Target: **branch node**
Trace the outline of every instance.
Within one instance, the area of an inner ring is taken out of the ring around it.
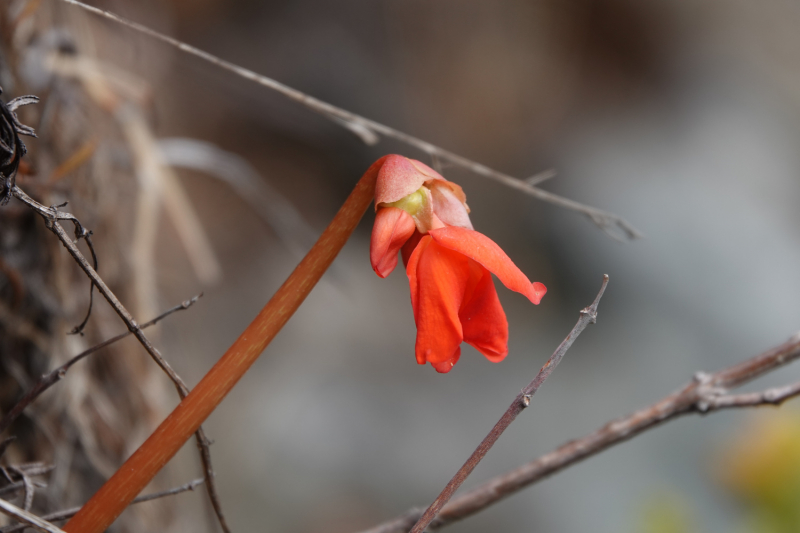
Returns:
[[[711,402],[707,399],[701,399],[696,402],[695,405],[696,410],[702,414],[708,413],[711,406]]]
[[[781,390],[776,389],[770,389],[765,391],[763,395],[764,401],[774,404],[779,404],[784,398]]]
[[[696,391],[697,399],[694,404],[695,409],[702,414],[708,413],[712,409],[717,407],[718,400],[727,393],[726,389],[715,384],[714,376],[703,371],[699,371],[694,374],[692,379],[696,386]]]
[[[597,320],[597,311],[591,307],[586,307],[580,311],[580,315],[583,316],[588,316],[589,320],[590,323],[595,324]]]

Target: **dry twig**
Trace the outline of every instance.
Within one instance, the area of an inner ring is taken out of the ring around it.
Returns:
[[[21,489],[24,489],[24,482],[20,481],[12,483],[0,488],[0,495],[2,495],[10,493],[14,493]],[[48,485],[42,482],[35,481],[33,485],[37,488],[44,488]]]
[[[800,395],[800,383],[769,389],[760,393],[729,394],[728,390],[742,385],[791,362],[800,358],[800,332],[784,343],[744,362],[712,374],[698,372],[686,386],[651,405],[626,416],[613,420],[592,433],[564,444],[555,450],[500,476],[495,477],[451,501],[431,524],[431,529],[438,529],[472,515],[536,482],[669,420],[691,413],[704,414],[723,409],[775,405]],[[361,533],[406,533],[422,515],[422,509],[412,509],[405,514]]]
[[[71,367],[80,360],[131,335],[129,331],[106,340],[91,347],[78,354],[62,365],[47,374],[41,376],[29,391],[5,414],[0,422],[0,435],[23,413],[24,409],[50,387],[64,378]],[[145,329],[157,323],[168,316],[177,311],[187,309],[197,301],[202,295],[202,293],[168,310],[151,320],[141,325],[141,329]]]
[[[192,481],[183,485],[166,490],[141,496],[133,500],[134,504],[153,500],[193,490],[204,482],[203,477]],[[54,512],[40,517],[40,519],[50,522],[67,520],[76,514],[80,510],[80,506]],[[25,524],[17,524],[19,525],[7,526],[0,529],[0,533],[13,533],[29,526]]]
[[[298,103],[339,123],[357,135],[366,143],[371,145],[377,143],[381,134],[423,151],[437,161],[443,161],[496,181],[541,200],[582,214],[612,237],[620,240],[640,238],[641,233],[619,216],[574,201],[537,188],[530,184],[444,149],[416,137],[322,101],[286,85],[220,58],[190,45],[107,11],[99,9],[76,0],[61,0],[71,4],[168,44],[184,52],[204,60],[216,66],[277,92]]]
[[[55,234],[79,266],[86,274],[151,357],[171,379],[182,400],[189,392],[189,388],[144,334],[141,327],[100,277],[81,252],[74,241],[70,238],[58,221],[65,220],[72,222],[75,227],[76,240],[82,238],[88,233],[74,215],[59,211],[58,206],[47,207],[35,201],[14,184],[11,188],[11,194],[37,212],[44,220],[46,227]],[[211,463],[209,442],[201,425],[195,435],[205,475],[208,494],[223,531],[228,533],[229,531],[213,481],[214,473]]]
[[[26,511],[30,511],[35,493],[35,488],[34,483],[30,477],[25,471],[25,470],[17,466],[9,466],[7,469],[19,476],[23,484],[24,496],[24,500],[23,509]]]
[[[4,494],[10,492],[15,492],[20,489],[23,489],[24,499],[23,509],[28,512],[32,505],[36,488],[46,487],[46,484],[34,481],[32,477],[46,474],[50,472],[54,469],[54,465],[36,462],[37,463],[27,463],[5,466],[0,466],[0,472],[9,484],[0,489],[0,494]],[[6,446],[15,439],[12,437],[3,441],[2,446]],[[20,481],[15,481],[16,477]]]
[[[43,533],[64,533],[61,529],[43,519],[36,516],[4,500],[0,499],[0,512],[5,514],[23,523],[22,528],[27,527],[31,527]]]
[[[588,307],[581,310],[579,320],[568,335],[562,342],[533,379],[517,396],[497,423],[426,511],[422,515],[414,526],[410,533],[423,533],[427,527],[435,518],[443,507],[488,452],[500,436],[522,411],[530,405],[531,398],[560,362],[573,343],[585,328],[591,323],[596,323],[597,308],[607,286],[609,279],[608,275],[604,275],[601,287],[593,303]]]

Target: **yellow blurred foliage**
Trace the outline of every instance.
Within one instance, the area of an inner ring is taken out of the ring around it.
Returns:
[[[637,531],[643,533],[696,533],[696,529],[692,527],[690,506],[676,491],[661,491],[645,502],[644,511]]]
[[[716,467],[717,478],[746,506],[749,514],[750,529],[760,532],[797,533],[800,529],[800,411],[784,407],[778,410],[761,410],[750,417],[737,436],[725,446]]]

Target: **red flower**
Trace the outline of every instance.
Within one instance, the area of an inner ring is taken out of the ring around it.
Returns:
[[[531,283],[494,241],[472,229],[464,194],[459,186],[446,180],[423,163],[396,155],[388,155],[379,173],[376,188],[376,219],[372,234],[370,256],[373,269],[381,277],[385,277],[396,267],[398,250],[402,252],[410,285],[412,306],[417,327],[416,358],[419,364],[430,362],[438,372],[447,373],[460,358],[460,343],[468,342],[493,362],[499,362],[507,356],[508,324],[491,279],[493,273],[508,288],[524,295],[537,305],[546,292],[545,286],[539,282]]]

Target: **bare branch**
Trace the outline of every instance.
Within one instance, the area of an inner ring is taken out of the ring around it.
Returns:
[[[612,237],[623,240],[640,238],[642,234],[621,217],[574,201],[537,188],[521,180],[495,170],[398,130],[322,101],[286,85],[220,58],[183,42],[121,17],[113,13],[90,6],[77,0],[61,0],[66,3],[71,4],[168,44],[180,50],[281,94],[294,101],[343,125],[356,134],[367,144],[375,144],[378,134],[396,140],[420,150],[437,160],[441,160],[462,168],[484,177],[492,179],[543,201],[583,214]]]
[[[80,238],[88,233],[74,215],[60,212],[57,207],[47,207],[35,201],[14,184],[11,188],[12,195],[36,211],[44,220],[46,227],[55,234],[70,254],[122,320],[155,362],[171,379],[181,399],[185,398],[189,390],[184,382],[144,334],[141,327],[101,278],[60,224],[59,220],[69,220],[75,227],[76,238]],[[230,530],[226,523],[214,482],[214,473],[210,459],[209,442],[201,425],[195,435],[205,475],[207,491],[223,531],[228,533]]]
[[[192,491],[204,482],[203,477],[192,481],[183,485],[166,490],[138,497],[132,503],[140,503],[173,495],[188,491]],[[50,521],[61,521],[66,520],[74,516],[80,510],[80,506],[59,511],[42,516],[40,519]],[[7,526],[0,529],[0,533],[12,533],[28,527],[26,524],[17,524],[19,525]]]
[[[0,511],[24,524],[21,528],[27,527],[31,527],[43,533],[65,533],[61,529],[50,523],[4,500],[0,499]]]
[[[431,524],[431,529],[437,529],[472,515],[536,482],[672,419],[691,413],[703,414],[728,408],[774,405],[800,394],[800,383],[752,394],[728,395],[726,389],[744,384],[800,358],[800,332],[783,344],[739,364],[712,374],[697,373],[689,384],[655,403],[631,414],[612,421],[592,433],[564,444],[557,449],[511,471],[491,479],[451,501]],[[420,509],[412,509],[404,514],[362,533],[406,533],[422,514]]]
[[[0,496],[8,493],[13,493],[21,489],[24,489],[24,482],[20,481],[21,482],[16,482],[5,486],[0,489]],[[47,485],[41,482],[34,482],[34,486],[38,488],[45,488]]]
[[[551,168],[538,173],[524,180],[527,185],[531,186],[535,186],[541,183],[550,179],[554,178],[557,174],[556,170]]]
[[[80,360],[131,335],[129,331],[106,340],[87,349],[75,356],[65,363],[47,374],[41,376],[22,398],[5,415],[0,422],[0,435],[23,413],[24,409],[50,387],[65,377],[69,369]],[[141,325],[141,329],[146,329],[175,312],[187,309],[197,301],[202,295],[202,293],[166,311],[155,318]]]
[[[772,388],[759,392],[739,394],[725,394],[717,396],[712,396],[704,400],[707,404],[709,410],[715,410],[731,408],[754,407],[769,405],[777,406],[790,399],[800,395],[800,382],[790,385]]]
[[[31,463],[24,463],[15,465],[16,468],[22,470],[26,475],[31,476],[38,476],[46,474],[54,470],[56,465],[42,462],[33,462]]]
[[[488,452],[500,436],[522,411],[530,405],[531,398],[556,367],[577,338],[588,325],[596,322],[597,308],[607,286],[609,279],[609,275],[604,275],[601,287],[593,303],[581,311],[579,320],[531,382],[520,392],[494,427],[430,506],[422,515],[412,529],[410,533],[423,533],[455,492]]]
[[[30,511],[35,493],[35,487],[33,482],[26,472],[23,469],[16,466],[9,466],[7,469],[16,474],[20,477],[23,484],[24,494],[24,500],[23,509],[26,511]]]
[[[76,229],[76,237],[79,238],[88,233],[75,216],[69,213],[60,212],[57,207],[46,207],[32,199],[18,187],[14,186],[11,194],[35,210],[43,217],[46,227],[56,235],[73,258],[94,284],[138,340],[154,360],[171,379],[183,397],[188,393],[188,389],[182,380],[143,333],[140,327],[133,317],[103,281],[59,223],[60,220],[67,220],[73,223]]]

